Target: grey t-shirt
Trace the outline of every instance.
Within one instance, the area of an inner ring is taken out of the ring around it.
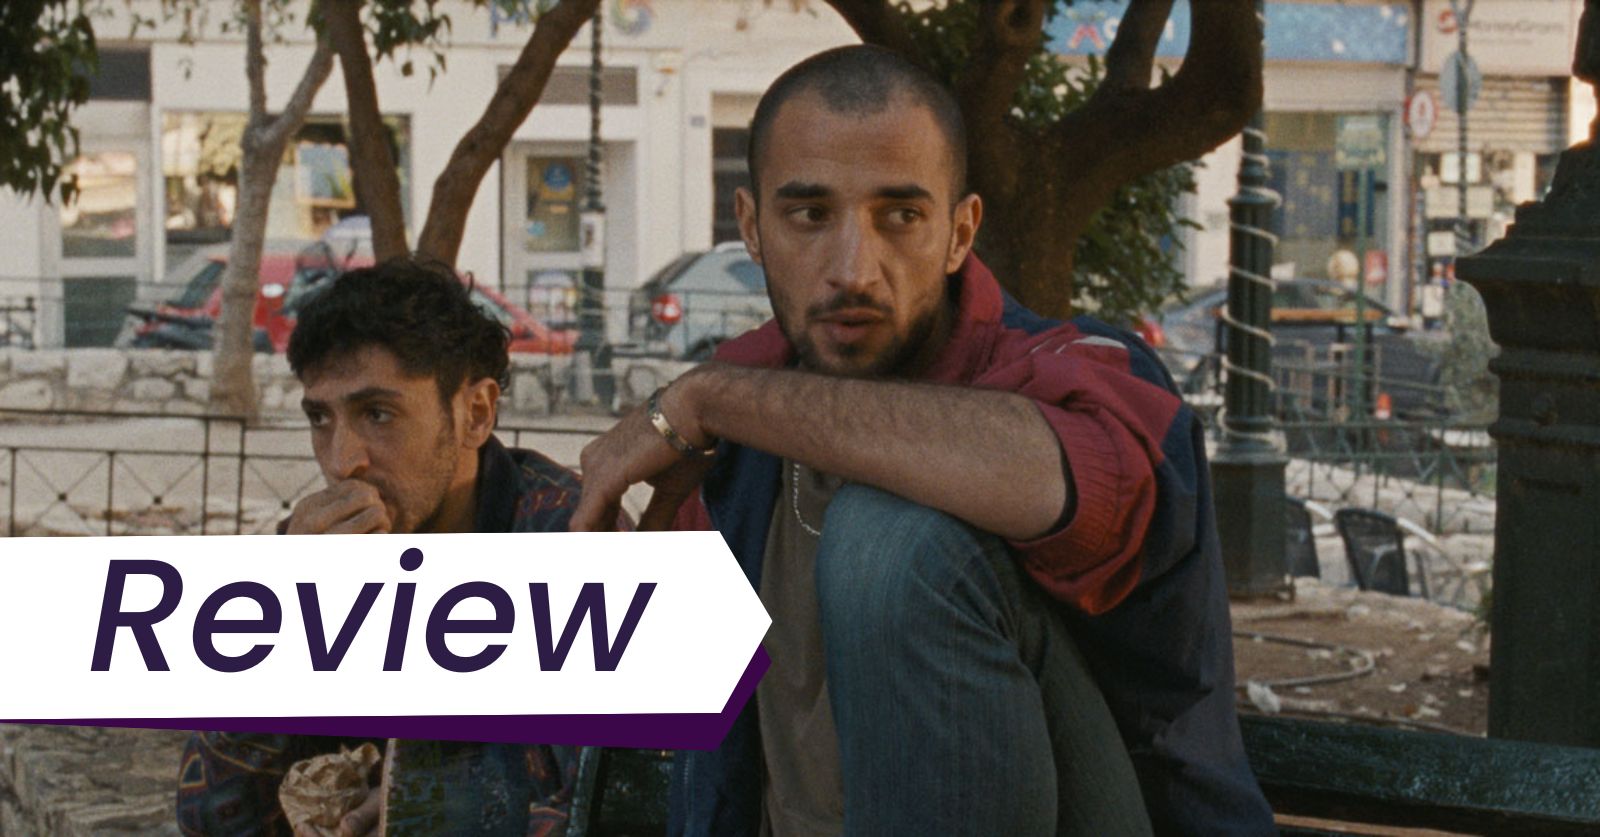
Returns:
[[[773,663],[756,691],[766,774],[761,832],[766,837],[835,837],[842,832],[843,802],[837,735],[828,696],[814,571],[816,551],[827,505],[842,481],[784,460],[781,494],[775,506],[765,550],[759,597],[773,620],[764,644]]]

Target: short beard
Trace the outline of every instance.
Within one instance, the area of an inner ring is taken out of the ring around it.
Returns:
[[[440,516],[455,473],[458,457],[462,454],[456,448],[453,430],[454,426],[452,413],[447,409],[445,424],[437,438],[430,464],[436,474],[442,473],[446,475],[443,481],[433,507],[411,532],[413,533],[429,533],[437,531]]]
[[[806,323],[831,311],[849,308],[869,308],[882,312],[886,317],[892,315],[892,309],[863,294],[841,293],[824,303],[813,306],[805,312],[804,320],[797,329],[780,315],[776,317],[780,328],[796,352],[802,367],[808,370],[840,377],[861,378],[903,377],[911,371],[909,367],[919,356],[934,331],[941,313],[935,308],[912,322],[906,336],[894,335],[880,354],[865,365],[840,368],[828,365],[805,329]],[[842,347],[839,356],[847,361],[862,354],[857,347]]]

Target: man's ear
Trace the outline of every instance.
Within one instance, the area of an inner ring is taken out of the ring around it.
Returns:
[[[463,446],[475,451],[486,442],[492,433],[496,424],[498,400],[501,391],[498,383],[489,377],[463,384],[463,413],[461,424]]]
[[[977,231],[981,223],[983,210],[981,200],[976,193],[971,193],[957,203],[952,213],[953,217],[952,231],[945,269],[946,274],[954,273],[958,270],[973,246]]]
[[[758,264],[762,263],[759,234],[757,219],[758,213],[755,196],[748,188],[740,187],[735,192],[735,212],[741,236],[752,259]]]

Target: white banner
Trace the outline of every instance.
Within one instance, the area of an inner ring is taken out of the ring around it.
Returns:
[[[0,666],[8,685],[0,691],[0,719],[123,719],[722,713],[756,654],[770,620],[720,535],[714,532],[667,533],[59,538],[11,538],[0,544]]]

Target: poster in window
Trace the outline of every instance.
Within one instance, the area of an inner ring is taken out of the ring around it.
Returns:
[[[355,207],[355,200],[347,147],[341,144],[302,142],[297,145],[296,184],[296,199],[303,205],[346,209]]]
[[[579,172],[576,159],[568,158],[555,159],[531,157],[527,160],[526,217],[524,228],[524,249],[529,252],[574,252],[580,249],[578,197],[580,191]]]

